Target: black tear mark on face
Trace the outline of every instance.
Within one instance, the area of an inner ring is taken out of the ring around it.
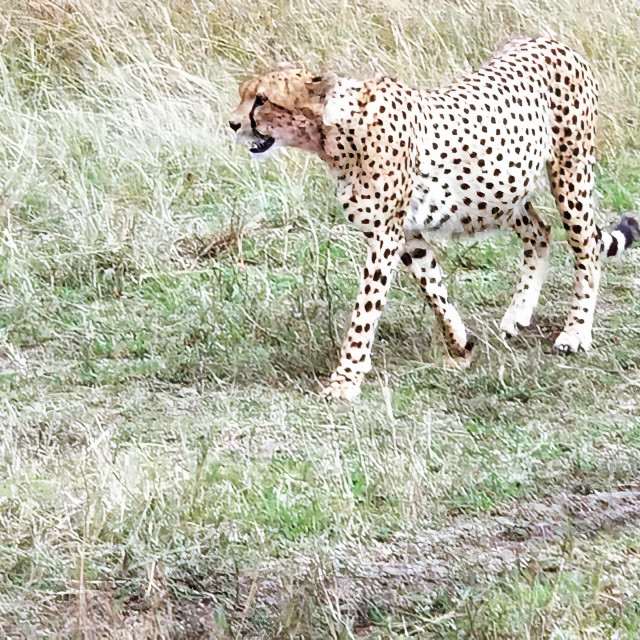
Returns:
[[[251,126],[252,132],[257,138],[264,139],[270,137],[261,133],[257,130],[257,125],[255,119],[254,113],[256,109],[261,106],[265,104],[265,98],[261,96],[256,95],[254,102],[249,115]]]
[[[275,140],[271,135],[263,134],[257,130],[257,126],[254,115],[255,109],[263,105],[266,101],[264,97],[260,96],[256,96],[255,100],[249,115],[253,135],[258,139],[250,147],[249,151],[256,154],[265,152],[274,144]]]

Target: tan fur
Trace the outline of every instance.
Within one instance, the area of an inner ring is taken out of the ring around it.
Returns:
[[[241,102],[230,119],[240,124],[239,136],[249,138],[252,134],[250,116],[256,97],[263,99],[265,103],[254,110],[254,120],[260,133],[274,136],[281,142],[281,146],[293,146],[316,152],[326,160],[324,149],[324,137],[322,119],[325,97],[337,77],[333,74],[315,76],[303,69],[284,69],[256,78],[251,78],[240,85],[239,91]]]
[[[367,244],[367,255],[355,308],[340,354],[340,360],[324,393],[338,399],[356,396],[364,375],[371,367],[371,350],[377,324],[399,261],[409,269],[439,321],[449,356],[460,367],[470,363],[474,345],[446,290],[430,238],[472,236],[482,231],[512,229],[525,244],[520,282],[500,326],[504,336],[512,336],[531,322],[549,262],[550,231],[531,205],[533,187],[540,172],[547,167],[551,188],[576,260],[574,291],[564,331],[556,338],[555,347],[566,352],[589,348],[600,273],[600,255],[615,256],[629,246],[640,228],[633,218],[622,222],[612,235],[597,228],[594,215],[594,148],[597,93],[593,74],[584,60],[568,48],[550,39],[514,40],[477,71],[429,92],[413,89],[384,76],[361,81],[327,75],[314,77],[304,69],[285,69],[242,83],[240,104],[229,123],[259,156],[278,146],[293,146],[317,152],[327,163],[338,185],[337,195],[347,220],[362,230]]]

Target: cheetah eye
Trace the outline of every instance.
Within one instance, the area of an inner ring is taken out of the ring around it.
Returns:
[[[265,103],[265,98],[261,96],[256,95],[253,107],[255,108],[261,106]]]

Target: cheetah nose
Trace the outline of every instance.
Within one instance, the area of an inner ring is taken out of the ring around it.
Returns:
[[[241,126],[241,124],[239,123],[235,123],[231,121],[229,121],[229,125],[234,132],[239,130]]]

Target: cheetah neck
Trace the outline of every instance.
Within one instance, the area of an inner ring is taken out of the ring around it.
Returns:
[[[325,132],[323,131],[322,118],[323,105],[319,103],[314,103],[303,106],[287,109],[280,107],[268,117],[267,128],[271,136],[283,147],[292,147],[310,151],[317,154],[325,161],[329,160],[325,147]]]

